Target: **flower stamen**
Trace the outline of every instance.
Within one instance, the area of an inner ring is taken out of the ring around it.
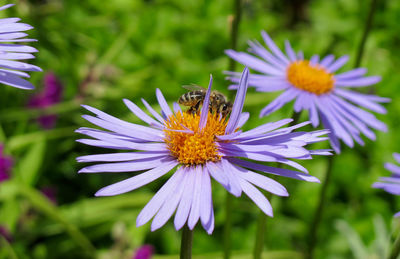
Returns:
[[[287,78],[290,83],[297,88],[313,93],[317,95],[325,94],[329,92],[333,89],[335,80],[333,74],[326,71],[326,69],[321,66],[317,65],[311,65],[307,59],[302,61],[297,61],[290,64],[287,69]]]
[[[181,163],[187,165],[205,164],[207,161],[211,161],[215,162],[221,159],[216,143],[215,143],[217,135],[223,135],[228,121],[220,117],[218,113],[208,113],[207,124],[201,131],[199,128],[200,114],[184,113],[179,112],[169,117],[165,124],[166,129],[164,131],[165,137],[165,141],[170,152]],[[193,133],[181,132],[175,130],[189,130],[193,131]]]

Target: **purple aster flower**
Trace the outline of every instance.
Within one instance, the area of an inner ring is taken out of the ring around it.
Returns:
[[[326,134],[326,130],[310,132],[292,132],[293,130],[308,124],[308,122],[285,128],[279,128],[293,121],[289,119],[268,123],[247,131],[240,130],[249,117],[249,113],[242,113],[249,77],[248,69],[245,67],[229,119],[218,114],[209,112],[209,104],[212,80],[211,80],[200,112],[195,114],[188,112],[182,112],[178,104],[174,103],[172,111],[158,88],[156,95],[162,111],[160,116],[143,98],[143,103],[153,118],[129,100],[124,99],[125,104],[137,117],[149,125],[144,126],[121,120],[89,106],[83,106],[97,116],[84,115],[83,118],[103,129],[81,128],[76,131],[93,139],[81,139],[77,141],[85,144],[104,148],[129,151],[124,153],[112,153],[77,157],[78,162],[97,162],[98,164],[82,168],[79,173],[124,172],[146,171],[128,179],[105,187],[97,192],[95,196],[110,196],[129,192],[147,184],[171,172],[168,180],[143,209],[137,217],[137,226],[141,226],[153,218],[151,229],[153,231],[163,226],[175,212],[174,224],[177,231],[186,224],[192,230],[200,219],[205,230],[211,235],[214,227],[214,215],[212,201],[211,178],[217,181],[228,191],[238,198],[244,192],[266,215],[273,216],[272,208],[269,202],[256,186],[278,196],[288,196],[287,189],[276,181],[263,175],[270,174],[313,182],[320,182],[317,178],[310,176],[305,168],[290,159],[311,159],[311,155],[329,155],[328,150],[307,150],[304,145],[328,139],[320,136]],[[300,171],[273,167],[262,164],[264,162],[276,162],[286,164]]]
[[[56,193],[56,189],[53,187],[49,186],[45,186],[40,189],[41,193],[45,196],[55,205],[57,204]]]
[[[364,68],[358,68],[338,74],[334,73],[348,61],[348,56],[343,56],[335,60],[334,55],[328,55],[321,59],[316,54],[308,60],[304,59],[302,51],[295,53],[288,41],[285,42],[286,55],[277,47],[267,33],[263,31],[262,36],[270,51],[266,50],[258,41],[249,41],[250,50],[255,56],[245,53],[227,49],[226,54],[235,60],[263,74],[252,74],[249,78],[249,85],[261,92],[271,92],[283,90],[283,93],[261,111],[259,116],[265,116],[279,109],[288,102],[295,100],[294,105],[295,113],[307,109],[312,126],[317,127],[320,123],[320,119],[325,128],[330,130],[329,136],[331,145],[336,152],[340,152],[339,138],[350,147],[354,147],[354,140],[361,145],[365,144],[360,136],[360,132],[370,139],[375,140],[376,136],[370,128],[384,131],[388,128],[372,114],[358,107],[365,108],[378,113],[386,113],[385,108],[378,103],[389,102],[391,99],[361,93],[350,90],[347,88],[358,88],[373,85],[382,79],[378,76],[363,76],[368,71]],[[229,78],[236,85],[231,85],[229,89],[236,89],[240,74],[228,71]]]
[[[136,251],[132,259],[150,259],[152,256],[154,252],[154,247],[150,245],[144,245],[140,247],[139,247]]]
[[[397,165],[390,163],[385,163],[384,167],[392,173],[393,174],[389,177],[379,177],[381,182],[377,182],[372,185],[373,188],[379,188],[384,190],[389,193],[396,195],[400,195],[400,167]],[[398,153],[394,153],[393,156],[397,163],[400,163],[400,154]],[[400,212],[399,212],[395,214],[396,217],[400,216]]]
[[[13,239],[11,234],[7,228],[5,226],[1,225],[0,226],[0,236],[3,236],[8,242],[12,242],[12,238]]]
[[[17,42],[29,42],[37,40],[24,38],[29,34],[22,32],[32,29],[33,27],[27,24],[19,23],[20,19],[18,18],[4,18],[0,20],[0,83],[6,84],[17,88],[26,89],[33,89],[34,87],[31,83],[21,77],[29,78],[28,74],[21,71],[42,71],[39,67],[19,61],[17,60],[23,60],[32,59],[35,57],[31,54],[38,51],[34,48],[29,46],[23,45],[11,44]],[[14,5],[12,4],[8,4],[0,7],[0,10],[4,10]]]
[[[0,144],[0,182],[7,180],[10,177],[9,174],[12,167],[13,162],[12,158],[3,154],[3,145]]]
[[[28,103],[28,107],[33,108],[45,108],[51,106],[60,102],[61,100],[63,90],[63,86],[54,73],[50,72],[45,75],[44,80],[44,87],[42,92],[33,96]],[[41,116],[38,119],[39,124],[44,128],[49,129],[53,128],[55,124],[57,119],[57,115],[53,114]]]

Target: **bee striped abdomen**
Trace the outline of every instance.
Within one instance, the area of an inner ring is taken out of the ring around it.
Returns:
[[[205,95],[206,94],[202,91],[193,91],[184,94],[179,98],[178,103],[187,106],[193,106],[197,104],[198,102],[203,100]]]

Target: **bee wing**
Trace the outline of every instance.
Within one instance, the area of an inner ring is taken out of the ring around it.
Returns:
[[[182,87],[190,91],[206,91],[206,88],[200,86],[198,85],[193,84],[189,85],[183,85]]]

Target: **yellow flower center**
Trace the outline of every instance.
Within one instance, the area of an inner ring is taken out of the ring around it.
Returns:
[[[297,88],[319,95],[324,94],[329,92],[333,89],[335,80],[332,74],[328,72],[322,67],[318,65],[311,65],[307,59],[303,61],[297,61],[290,64],[287,70],[287,78],[289,82]]]
[[[187,165],[199,164],[203,164],[209,161],[219,161],[221,157],[219,153],[215,142],[217,135],[222,135],[225,133],[225,129],[227,125],[227,120],[224,118],[220,119],[219,113],[212,114],[208,112],[207,124],[201,131],[199,128],[200,114],[183,113],[179,112],[178,113],[169,117],[165,124],[166,129],[164,130],[165,136],[165,141],[172,155],[176,157],[180,163]],[[193,133],[180,132],[175,130],[189,130],[193,131]]]

